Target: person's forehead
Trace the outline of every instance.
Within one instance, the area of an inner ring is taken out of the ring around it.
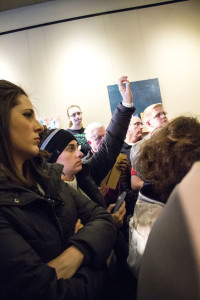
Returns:
[[[164,112],[163,107],[156,107],[158,108],[154,108],[154,110],[152,112],[152,116],[154,116],[158,114],[156,113]]]
[[[80,109],[77,107],[73,107],[69,109],[69,115],[74,114],[72,113],[80,112]]]
[[[131,120],[131,124],[138,122],[141,122],[141,119],[139,117],[135,116],[133,116]]]
[[[28,108],[33,109],[33,106],[30,100],[27,96],[23,95],[19,95],[18,98],[18,105],[19,105],[24,108]]]
[[[100,135],[105,135],[105,131],[106,132],[104,127],[100,127],[102,128],[95,128],[93,131],[93,135],[97,135],[95,136]]]
[[[78,144],[76,140],[74,140],[70,141],[67,145],[67,146],[74,145],[72,146],[77,146]]]

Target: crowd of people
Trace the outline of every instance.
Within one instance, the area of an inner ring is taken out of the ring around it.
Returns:
[[[70,122],[68,129],[48,129],[43,127],[36,118],[33,106],[26,92],[20,87],[6,80],[0,80],[0,153],[0,299],[4,300],[85,299],[137,299],[137,285],[142,286],[141,268],[145,268],[142,257],[148,254],[148,241],[151,242],[152,227],[161,219],[171,193],[190,171],[195,163],[200,160],[200,122],[196,116],[180,116],[168,121],[162,103],[155,103],[147,107],[143,112],[142,119],[134,114],[135,110],[129,81],[126,75],[117,80],[122,99],[114,112],[107,128],[96,121],[83,128],[81,107],[72,104],[66,111]],[[105,180],[113,174],[112,170],[118,172],[119,176],[113,189],[107,186]],[[150,299],[146,294],[140,292],[140,299]],[[114,210],[115,205],[123,196],[117,211]]]

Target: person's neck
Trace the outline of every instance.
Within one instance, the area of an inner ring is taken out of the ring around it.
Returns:
[[[70,128],[70,129],[75,130],[80,130],[82,128],[82,124],[76,125],[77,124],[73,124]]]
[[[24,176],[23,168],[23,164],[18,164],[16,167],[17,172],[23,181],[26,185],[31,186],[35,185],[36,183],[35,179],[32,177],[30,173],[26,174],[26,176]]]
[[[72,174],[74,175],[68,174],[63,174],[62,173],[61,178],[63,181],[68,181],[69,182],[74,180],[74,176],[76,175]]]
[[[94,152],[92,148],[91,151],[92,152],[90,153],[95,154],[95,150]]]
[[[137,137],[131,137],[133,138],[125,139],[125,141],[128,145],[129,144],[135,143],[139,141],[141,139]]]

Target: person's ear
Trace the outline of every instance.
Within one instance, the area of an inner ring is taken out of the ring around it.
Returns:
[[[151,126],[150,121],[148,121],[145,123],[149,126]]]
[[[91,141],[88,140],[88,144],[91,145]]]

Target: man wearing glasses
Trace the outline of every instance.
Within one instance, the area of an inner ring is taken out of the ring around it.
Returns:
[[[67,114],[69,121],[69,128],[66,130],[68,131],[75,136],[76,139],[81,147],[81,151],[84,155],[85,156],[91,148],[88,143],[85,137],[85,133],[84,132],[85,128],[83,127],[82,120],[82,113],[81,108],[77,105],[72,105],[67,108]]]
[[[132,145],[140,140],[141,140],[143,132],[143,124],[140,118],[136,116],[132,116],[128,129],[126,136],[126,138],[122,149],[121,152],[127,155],[127,156],[130,161],[130,152]]]
[[[166,112],[164,111],[162,103],[157,103],[149,106],[144,110],[143,117],[143,122],[147,128],[148,130],[148,132],[153,132],[155,129],[164,127],[168,122],[168,120],[166,116]]]

